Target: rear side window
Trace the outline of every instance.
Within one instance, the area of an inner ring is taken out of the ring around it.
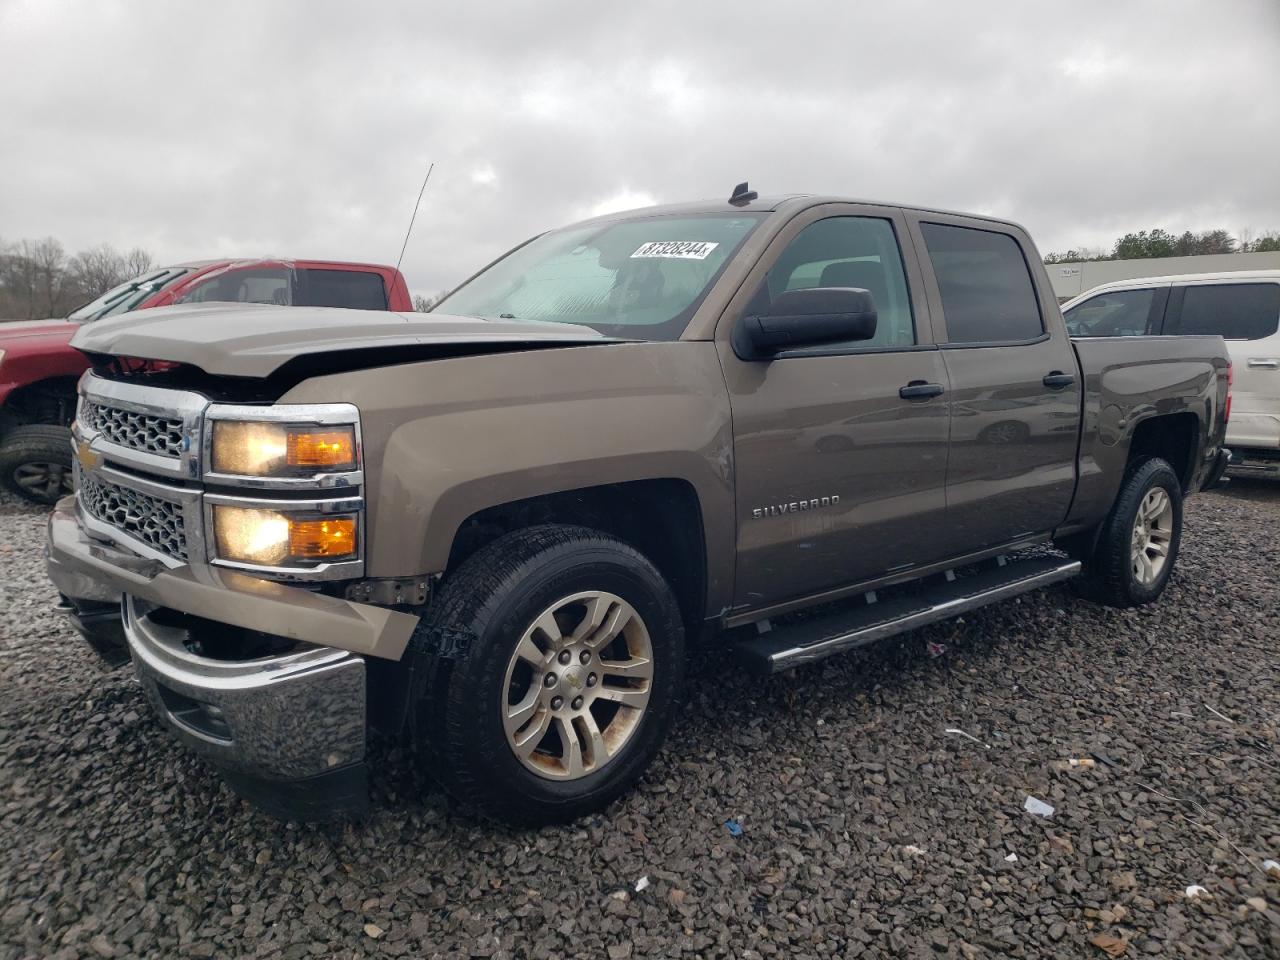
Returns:
[[[344,270],[310,269],[297,269],[296,274],[297,288],[294,295],[294,304],[302,306],[340,307],[371,310],[386,310],[388,305],[383,278],[378,273]]]
[[[924,222],[921,228],[939,287],[949,343],[994,343],[1037,339],[1044,331],[1043,320],[1027,263],[1017,242],[1009,235],[997,232]]]
[[[1072,336],[1093,337],[1138,336],[1147,333],[1150,314],[1156,291],[1150,289],[1126,290],[1100,294],[1078,304],[1064,313],[1067,329]]]
[[[1188,335],[1221,335],[1224,339],[1247,340],[1263,339],[1275,334],[1280,326],[1280,284],[1268,283],[1249,284],[1222,284],[1192,285],[1184,288],[1181,310],[1166,328],[1165,333]]]

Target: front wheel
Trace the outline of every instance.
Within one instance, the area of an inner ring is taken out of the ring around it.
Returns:
[[[1178,556],[1183,514],[1183,500],[1180,481],[1170,465],[1162,459],[1153,457],[1140,461],[1129,469],[1111,512],[1103,526],[1097,545],[1089,562],[1085,593],[1110,606],[1129,607],[1153,602],[1164,591]]]
[[[72,467],[71,434],[68,428],[55,425],[36,424],[16,427],[9,431],[0,444],[0,483],[11,492],[29,501],[44,505],[50,505],[72,492]]]
[[[644,556],[623,542],[583,527],[539,526],[505,535],[475,554],[448,578],[421,631],[422,652],[429,660],[413,699],[415,749],[429,771],[466,805],[504,820],[533,824],[565,821],[601,808],[633,784],[659,749],[673,717],[684,668],[683,628],[675,598],[660,574]]]

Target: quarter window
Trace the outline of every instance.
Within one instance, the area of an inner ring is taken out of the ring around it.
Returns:
[[[1043,320],[1027,263],[1017,242],[1009,235],[991,231],[924,222],[921,228],[939,287],[949,343],[994,343],[1037,339],[1044,333]]]
[[[842,350],[906,347],[916,343],[911,305],[901,256],[893,227],[889,220],[869,217],[830,217],[805,226],[781,254],[752,300],[748,312],[763,312],[775,297],[784,291],[820,287],[847,287],[865,289],[871,294],[877,311],[876,333],[872,339],[800,349],[793,353],[826,353]]]
[[[1187,335],[1221,335],[1224,339],[1243,340],[1263,339],[1277,333],[1280,322],[1280,284],[1268,283],[1249,284],[1218,284],[1185,286],[1181,311],[1166,333]]]

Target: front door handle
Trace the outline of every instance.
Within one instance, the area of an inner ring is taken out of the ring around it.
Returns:
[[[1053,371],[1045,376],[1042,381],[1045,386],[1055,390],[1064,388],[1071,385],[1075,382],[1075,376],[1072,374],[1067,374],[1060,371]]]
[[[931,398],[941,395],[944,391],[944,387],[940,384],[927,382],[922,380],[914,380],[899,389],[899,395],[902,399],[913,400],[922,400]]]
[[[1276,369],[1280,368],[1280,360],[1273,358],[1251,358],[1247,360],[1247,367],[1252,368]]]

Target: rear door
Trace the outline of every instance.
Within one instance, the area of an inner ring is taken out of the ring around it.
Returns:
[[[1075,487],[1081,394],[1077,362],[1043,271],[1030,268],[1039,259],[1029,239],[1018,228],[962,217],[919,213],[911,215],[912,229],[923,261],[939,342],[951,389],[951,436],[946,488],[948,556],[953,556],[1042,534],[1057,527],[1067,515]]]
[[[1222,281],[1195,281],[1174,288],[1164,329],[1165,334],[1190,335],[1220,335],[1226,340],[1234,377],[1232,405],[1227,434],[1227,446],[1243,449],[1280,449],[1280,280]]]
[[[942,558],[948,421],[945,368],[932,338],[927,300],[902,213],[897,208],[828,203],[802,211],[776,236],[724,313],[715,335],[732,407],[738,542],[736,606],[755,609]],[[785,352],[769,360],[744,360],[732,350],[731,329],[745,315],[761,312],[781,291],[821,286],[863,288],[873,295],[879,319],[874,339]],[[929,385],[901,396],[902,388]]]

